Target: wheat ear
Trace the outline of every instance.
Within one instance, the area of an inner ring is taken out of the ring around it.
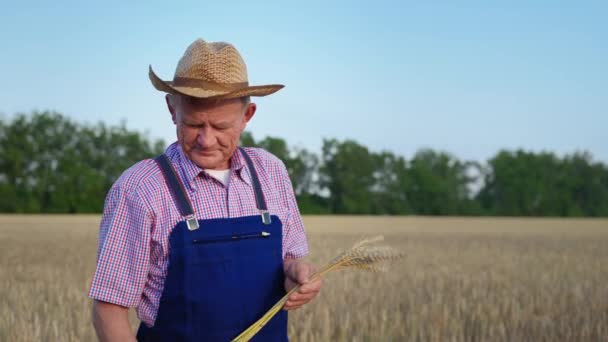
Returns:
[[[383,240],[383,236],[376,236],[374,237],[361,239],[348,250],[341,253],[309,278],[311,282],[321,277],[332,271],[350,267],[370,272],[386,271],[388,262],[404,257],[405,255],[388,246],[372,246],[373,243]],[[290,295],[299,289],[301,285],[297,285],[292,289],[283,297],[257,321],[239,335],[232,340],[232,342],[247,342],[261,330],[282,308]]]

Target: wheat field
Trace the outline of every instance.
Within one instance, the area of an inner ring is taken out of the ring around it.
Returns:
[[[364,235],[384,234],[386,243],[404,252],[407,257],[393,265],[387,274],[373,274],[346,270],[329,275],[318,300],[290,314],[289,333],[292,341],[608,341],[608,220],[574,219],[443,218],[395,217],[328,217],[305,217],[311,253],[307,259],[316,264],[323,264]],[[90,321],[90,302],[86,297],[95,263],[98,216],[6,216],[0,216],[0,341],[94,341],[95,337]],[[132,320],[134,330],[138,323],[134,316]]]

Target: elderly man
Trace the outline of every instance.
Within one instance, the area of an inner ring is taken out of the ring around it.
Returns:
[[[160,157],[141,161],[124,172],[108,193],[101,222],[97,266],[89,293],[94,300],[93,324],[101,341],[229,341],[259,318],[290,289],[299,283],[304,285],[290,296],[283,309],[255,337],[263,341],[287,341],[287,310],[298,308],[312,300],[321,289],[321,281],[308,281],[314,267],[300,259],[308,252],[306,237],[289,177],[282,162],[263,149],[238,147],[240,135],[256,111],[256,104],[250,102],[250,96],[264,96],[282,89],[282,85],[249,86],[245,64],[237,50],[228,43],[208,43],[199,39],[190,45],[178,63],[173,81],[162,81],[150,67],[149,77],[156,88],[167,93],[166,102],[177,132],[177,140]],[[131,330],[128,318],[129,307],[134,307],[142,323],[135,337]]]

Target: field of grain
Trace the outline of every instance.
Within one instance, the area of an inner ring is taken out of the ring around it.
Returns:
[[[385,274],[371,274],[346,271],[329,275],[318,301],[290,314],[290,338],[295,341],[608,341],[608,220],[512,219],[325,217],[305,217],[311,252],[308,260],[318,264],[323,263],[364,235],[383,234],[388,244],[403,251],[408,256]],[[90,321],[90,302],[86,297],[95,262],[98,216],[0,216],[0,341],[93,341],[94,333]]]

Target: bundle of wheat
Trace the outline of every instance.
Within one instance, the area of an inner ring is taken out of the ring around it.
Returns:
[[[379,246],[371,244],[384,240],[383,236],[377,236],[375,237],[362,239],[355,243],[352,248],[341,253],[309,278],[311,281],[319,278],[332,271],[350,267],[366,271],[377,272],[387,270],[388,262],[404,257],[404,254],[388,246]],[[232,340],[232,342],[244,342],[248,341],[264,327],[284,305],[290,295],[301,287],[297,286],[292,289],[267,312],[257,321],[239,335]]]

